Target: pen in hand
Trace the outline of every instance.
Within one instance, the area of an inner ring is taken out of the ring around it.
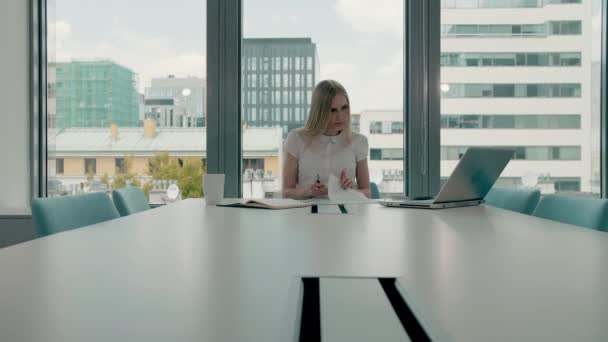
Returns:
[[[321,182],[321,179],[319,174],[317,174],[316,181],[312,184],[311,185],[310,189],[312,197],[313,196],[317,196],[326,195],[327,193],[327,186]]]

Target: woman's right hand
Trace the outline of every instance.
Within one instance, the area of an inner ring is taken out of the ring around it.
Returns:
[[[314,183],[309,186],[310,187],[302,188],[302,193],[303,197],[314,197],[328,194],[328,190],[326,185],[321,183]]]

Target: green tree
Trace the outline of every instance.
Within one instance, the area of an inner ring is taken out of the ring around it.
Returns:
[[[168,152],[157,153],[149,162],[150,168],[150,174],[154,180],[177,180],[180,189],[182,193],[182,198],[194,198],[201,197],[203,193],[202,182],[202,178],[205,173],[205,165],[201,159],[195,157],[181,158],[181,165],[179,160],[174,157],[170,157]],[[152,182],[147,182],[143,188],[144,192],[148,194],[152,187]]]
[[[86,170],[86,174],[87,184],[90,186],[94,178],[94,174],[92,166],[88,166],[90,167]]]
[[[189,159],[185,159],[181,168],[178,183],[179,188],[182,189],[182,198],[197,198],[202,197],[203,191],[202,182],[202,178],[204,174],[203,164],[201,160],[196,158],[191,158]]]
[[[154,157],[149,161],[149,172],[153,179],[157,180],[178,179],[179,171],[179,164],[177,159],[170,157],[168,152],[162,152],[160,153],[156,153]]]
[[[130,157],[125,157],[123,160],[123,167],[122,171],[118,166],[115,170],[115,175],[112,184],[112,189],[117,189],[122,188],[127,186],[127,181],[130,181],[131,185],[139,187],[141,185],[140,181],[136,178],[137,174],[132,171],[133,159]]]
[[[109,175],[106,173],[104,173],[100,180],[102,183],[106,185],[107,190],[110,190],[111,188],[111,181]]]

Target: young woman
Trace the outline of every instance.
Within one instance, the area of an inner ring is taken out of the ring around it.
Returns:
[[[317,85],[313,92],[309,116],[304,128],[292,130],[288,135],[286,143],[286,155],[283,168],[283,196],[288,198],[301,199],[327,195],[327,183],[331,174],[335,175],[340,181],[342,188],[353,188],[370,197],[369,185],[369,173],[367,161],[368,151],[368,144],[366,136],[351,132],[350,109],[350,102],[346,91],[342,85],[336,81],[330,80],[324,80]]]

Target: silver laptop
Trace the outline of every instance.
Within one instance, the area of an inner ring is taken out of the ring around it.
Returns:
[[[481,203],[514,154],[514,149],[494,147],[472,147],[467,149],[454,170],[436,197],[431,199],[423,200],[402,199],[400,200],[383,200],[379,202],[382,206],[396,207],[435,209],[459,207],[477,205]]]

